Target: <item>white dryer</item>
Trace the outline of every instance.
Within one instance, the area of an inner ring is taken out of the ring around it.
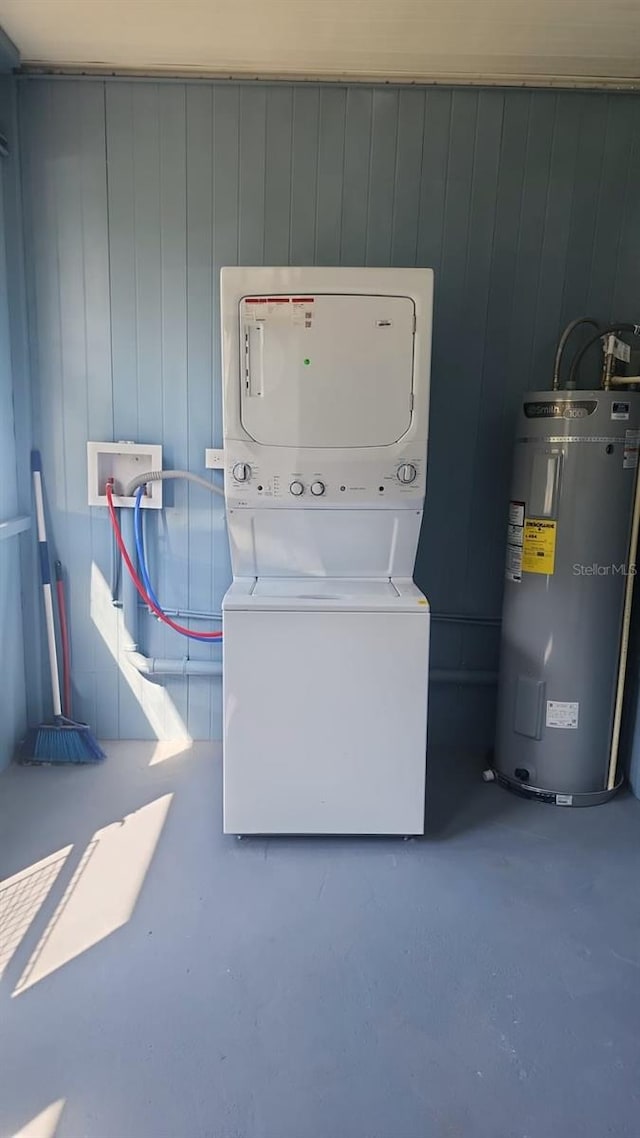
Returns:
[[[424,829],[429,630],[429,605],[412,580],[425,491],[433,278],[431,270],[295,268],[224,268],[221,275],[226,506],[234,580],[223,601],[224,771],[224,830],[241,834],[416,834]]]

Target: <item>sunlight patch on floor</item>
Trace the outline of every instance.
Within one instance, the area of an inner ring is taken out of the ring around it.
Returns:
[[[54,1138],[65,1104],[66,1099],[62,1098],[52,1103],[18,1131],[12,1134],[11,1138]]]
[[[57,908],[14,990],[14,997],[23,992],[104,939],[128,922],[134,909],[161,834],[173,796],[170,792],[94,834]]]
[[[49,894],[73,847],[70,845],[29,866],[13,876],[0,882],[0,979],[32,923]]]
[[[191,749],[191,740],[159,741],[155,746],[149,762],[149,766],[157,765],[187,752]]]

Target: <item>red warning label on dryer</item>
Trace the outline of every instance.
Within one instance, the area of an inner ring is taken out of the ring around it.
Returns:
[[[279,321],[283,320],[307,328],[311,328],[314,310],[315,298],[313,297],[287,295],[281,296],[248,297],[243,299],[243,320],[253,323],[275,319]]]

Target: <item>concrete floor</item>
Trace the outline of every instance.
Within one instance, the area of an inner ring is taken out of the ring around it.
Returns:
[[[430,764],[430,836],[424,840],[238,840],[221,835],[220,758],[214,746],[201,744],[177,754],[174,747],[118,743],[101,769],[11,768],[0,779],[0,909],[5,927],[1,986],[0,1135],[27,1138],[444,1138],[637,1138],[640,1128],[640,803],[626,796],[593,810],[560,810],[516,799],[479,779],[480,762],[434,754]]]

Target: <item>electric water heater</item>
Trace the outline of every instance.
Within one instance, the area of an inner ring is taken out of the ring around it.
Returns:
[[[619,785],[612,754],[626,581],[633,554],[630,548],[640,420],[640,393],[598,389],[532,392],[523,395],[518,418],[507,533],[497,733],[493,772],[497,780],[530,796],[568,806],[595,804],[605,800]]]

